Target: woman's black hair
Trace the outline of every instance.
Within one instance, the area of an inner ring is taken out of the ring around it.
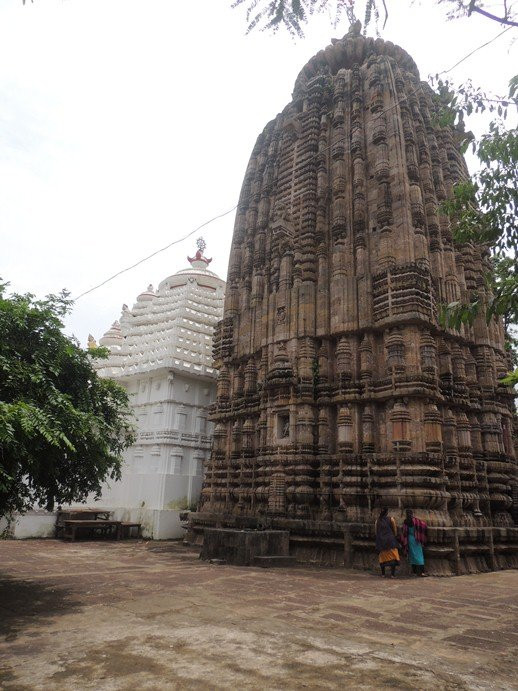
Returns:
[[[383,518],[384,517],[388,514],[388,508],[386,507],[382,507],[380,512],[379,519]]]

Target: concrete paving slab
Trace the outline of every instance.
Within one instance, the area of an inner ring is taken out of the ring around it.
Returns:
[[[444,579],[383,579],[367,573],[335,569],[294,567],[266,570],[259,567],[238,567],[201,562],[193,551],[176,542],[158,543],[141,541],[64,543],[52,540],[0,541],[0,689],[32,690],[233,689],[517,689],[518,672],[518,572],[508,571]]]

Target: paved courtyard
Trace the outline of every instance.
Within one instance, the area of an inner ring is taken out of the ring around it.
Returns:
[[[215,565],[198,561],[196,553],[175,542],[155,543],[142,541],[69,543],[33,540],[0,542],[0,688],[5,689],[293,689],[518,689],[518,572],[511,571],[444,579],[407,579],[385,580],[363,572],[298,567],[272,570]]]

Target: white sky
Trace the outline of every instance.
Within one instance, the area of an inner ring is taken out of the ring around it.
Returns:
[[[296,75],[311,56],[348,30],[346,20],[334,30],[327,16],[313,17],[304,40],[293,41],[283,30],[275,35],[257,32],[245,37],[245,12],[228,8],[231,0],[37,0],[23,7],[22,0],[0,0],[0,276],[19,292],[31,291],[39,296],[67,287],[74,296],[235,205],[252,146],[265,124],[289,102]],[[423,78],[447,68],[502,29],[498,24],[479,17],[446,23],[444,8],[428,2],[410,4],[410,0],[389,0],[390,15],[383,37],[403,46],[415,59]],[[98,338],[120,314],[121,303],[132,305],[139,292],[187,265],[186,255],[193,252],[195,236],[78,301],[66,327],[85,344],[89,331]],[[516,70],[517,47],[511,47],[513,30],[463,63],[450,76],[459,82],[470,77],[484,89],[506,94],[508,80]],[[203,230],[212,269],[225,279],[234,217],[233,213]]]

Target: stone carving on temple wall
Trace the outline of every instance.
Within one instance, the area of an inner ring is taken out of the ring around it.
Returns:
[[[439,303],[471,298],[489,299],[483,277],[489,262],[486,249],[470,244],[454,246],[451,222],[441,211],[441,202],[452,193],[452,185],[468,175],[453,128],[437,123],[438,102],[410,56],[397,45],[351,33],[314,56],[297,76],[292,101],[262,132],[253,149],[239,201],[231,253],[224,317],[215,335],[215,360],[219,370],[218,393],[213,413],[217,434],[207,470],[200,521],[231,522],[236,515],[251,522],[275,516],[276,526],[289,519],[295,547],[307,556],[316,544],[323,554],[336,537],[336,526],[352,522],[371,525],[382,501],[400,516],[410,505],[435,530],[434,557],[439,565],[448,549],[440,541],[457,539],[474,555],[470,569],[482,568],[490,548],[492,563],[508,564],[505,550],[467,533],[440,533],[444,529],[511,525],[511,488],[517,474],[512,437],[512,392],[498,381],[507,368],[501,323],[480,318],[459,332],[439,326]]]

